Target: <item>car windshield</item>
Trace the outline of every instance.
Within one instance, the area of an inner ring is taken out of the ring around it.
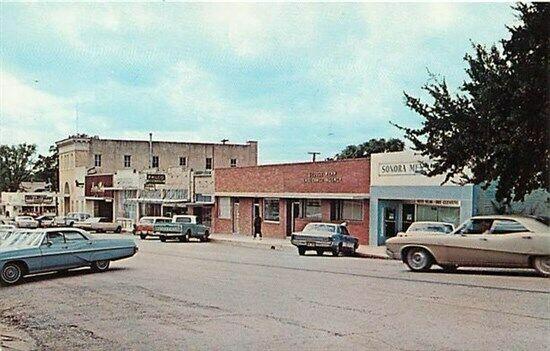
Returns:
[[[151,218],[144,218],[140,219],[139,223],[142,224],[150,224],[154,222],[155,221]]]
[[[309,223],[304,229],[304,231],[324,232],[327,232],[334,233],[336,229],[337,228],[333,225],[315,223]]]
[[[191,218],[189,217],[177,217],[176,220],[177,223],[191,223]]]
[[[0,242],[0,247],[11,247],[15,246],[20,247],[33,247],[38,246],[42,243],[44,234],[43,232],[29,231],[18,231],[12,233],[4,240]]]
[[[414,223],[407,229],[407,233],[416,232],[429,232],[444,233],[448,233],[452,232],[453,228],[451,225],[440,223],[442,224],[436,223]]]

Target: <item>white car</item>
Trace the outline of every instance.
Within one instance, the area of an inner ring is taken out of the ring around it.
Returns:
[[[110,222],[107,218],[101,217],[91,217],[85,221],[79,226],[80,228],[97,232],[108,232],[121,233],[122,229],[122,225],[120,223],[116,223]]]
[[[29,228],[31,229],[38,228],[39,224],[33,217],[29,216],[16,216],[15,219],[16,226],[19,228]]]
[[[36,218],[39,224],[39,227],[45,228],[54,226],[55,218],[56,218],[55,214],[45,214]]]
[[[72,226],[78,227],[78,224],[85,222],[88,219],[92,217],[91,215],[87,213],[77,212],[71,212],[73,213],[69,213],[64,217],[60,217],[56,218],[55,223],[58,226],[65,226],[74,227]]]
[[[455,229],[454,225],[450,223],[442,222],[436,222],[421,221],[412,223],[409,227],[404,233],[400,232],[397,236],[427,235],[438,234],[448,234],[452,233]]]

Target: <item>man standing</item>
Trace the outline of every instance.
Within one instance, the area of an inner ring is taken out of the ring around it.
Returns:
[[[261,240],[262,237],[261,228],[262,221],[262,218],[257,214],[255,218],[254,219],[254,240],[258,234]]]

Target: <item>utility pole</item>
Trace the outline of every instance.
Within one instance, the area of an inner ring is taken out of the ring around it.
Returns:
[[[312,155],[312,161],[315,162],[316,162],[316,156],[321,154],[319,153],[321,152],[308,152],[308,154]]]

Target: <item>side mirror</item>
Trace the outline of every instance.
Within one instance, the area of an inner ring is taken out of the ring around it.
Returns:
[[[51,247],[53,243],[52,242],[48,240],[46,243],[46,246],[50,247],[50,245]]]

